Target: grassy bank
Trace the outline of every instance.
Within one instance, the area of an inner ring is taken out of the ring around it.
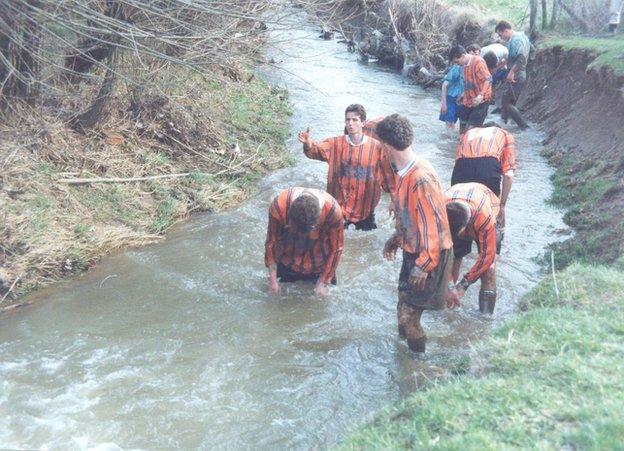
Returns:
[[[624,274],[616,269],[575,264],[557,275],[557,284],[560,291],[556,296],[552,278],[545,281],[522,299],[521,306],[526,312],[500,329],[473,353],[473,368],[453,379],[436,383],[421,391],[415,393],[400,405],[385,410],[371,423],[358,430],[343,445],[343,449],[404,449],[408,448],[445,449],[503,449],[507,448],[574,449],[617,449],[624,441]]]
[[[621,250],[619,243],[624,235],[624,230],[621,221],[614,221],[613,215],[619,216],[613,209],[620,201],[612,201],[624,188],[619,175],[606,160],[598,161],[591,158],[580,160],[574,155],[564,157],[547,149],[544,154],[557,169],[552,179],[554,187],[550,202],[559,207],[565,208],[564,221],[575,230],[574,238],[552,244],[550,248],[555,251],[557,268],[562,268],[574,262],[594,263],[599,262],[613,263],[619,258]],[[610,201],[615,204],[610,206]]]
[[[86,135],[77,133],[55,117],[24,109],[17,111],[10,122],[2,125],[3,141],[0,145],[0,159],[3,169],[0,186],[0,299],[10,291],[4,304],[36,288],[88,268],[102,256],[116,249],[156,241],[174,223],[196,210],[213,211],[229,207],[245,198],[261,175],[273,169],[289,164],[291,157],[283,145],[289,130],[290,107],[285,93],[274,89],[248,71],[222,73],[218,70],[204,76],[181,69],[171,68],[150,81],[149,88],[122,88],[110,105],[111,112],[105,123]],[[64,179],[149,176],[190,173],[186,176],[127,183],[100,183],[68,185]]]
[[[599,68],[603,66],[609,66],[618,76],[624,76],[624,35],[621,34],[615,37],[603,38],[599,38],[576,36],[547,36],[540,45],[543,47],[549,47],[558,46],[566,50],[572,50],[576,49],[587,50],[596,54],[596,58],[588,68]]]

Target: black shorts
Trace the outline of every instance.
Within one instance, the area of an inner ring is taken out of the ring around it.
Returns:
[[[445,307],[448,294],[448,283],[452,266],[452,260],[451,249],[441,251],[440,260],[436,268],[430,272],[425,283],[425,288],[421,291],[416,291],[409,283],[409,279],[410,273],[414,265],[417,255],[403,251],[403,260],[399,280],[399,302],[403,303],[426,310],[439,310]]]
[[[354,224],[356,230],[367,231],[378,229],[375,220],[375,213],[373,212],[366,218],[362,220],[357,222],[353,222],[345,220],[344,226],[346,229],[349,225]]]
[[[455,258],[462,258],[468,255],[472,252],[472,244],[475,240],[471,239],[455,238],[453,241],[453,250]],[[497,226],[496,249],[496,254],[500,255],[503,240],[504,236],[504,230]],[[479,245],[477,241],[477,249],[479,249]]]
[[[500,197],[501,187],[501,165],[498,159],[494,157],[481,157],[477,158],[461,158],[456,160],[451,179],[451,185],[462,183],[468,183],[473,182],[482,184],[489,188],[498,197]]]
[[[285,283],[300,281],[304,281],[317,282],[320,276],[320,273],[305,274],[294,271],[279,262],[277,265],[277,276],[280,282]],[[337,283],[336,277],[334,277],[331,282],[331,284],[336,285]]]
[[[466,107],[465,104],[459,114],[460,123],[465,124],[472,126],[481,126],[483,125],[488,113],[489,102],[484,102],[478,106],[472,107]]]

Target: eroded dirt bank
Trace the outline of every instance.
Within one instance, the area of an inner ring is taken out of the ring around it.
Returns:
[[[624,218],[621,213],[624,203],[624,185],[621,174],[624,164],[624,77],[616,75],[608,66],[596,67],[591,66],[597,55],[587,50],[565,50],[560,47],[547,47],[539,50],[530,70],[528,85],[521,98],[521,106],[527,116],[547,131],[545,154],[558,169],[554,179],[556,190],[553,196],[553,202],[569,208],[564,220],[576,230],[576,236],[556,246],[559,250],[557,261],[562,265],[576,259],[611,263],[620,257],[624,250]]]

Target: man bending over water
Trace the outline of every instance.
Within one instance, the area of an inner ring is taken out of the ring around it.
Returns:
[[[278,293],[281,288],[279,282],[291,282],[303,280],[316,282],[315,293],[322,296],[328,295],[328,283],[336,284],[335,273],[343,251],[344,239],[343,212],[335,199],[327,193],[321,190],[297,187],[293,187],[282,191],[272,202],[269,209],[269,220],[265,248],[265,263],[269,271],[269,293]]]

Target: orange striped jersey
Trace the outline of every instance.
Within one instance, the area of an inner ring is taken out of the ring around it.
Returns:
[[[343,251],[344,243],[344,223],[342,211],[335,199],[327,193],[323,192],[324,202],[318,223],[311,232],[300,231],[289,218],[289,208],[293,201],[301,192],[305,192],[305,188],[289,188],[281,192],[272,202],[269,209],[269,220],[265,248],[265,263],[267,267],[279,263],[284,265],[293,271],[303,274],[320,274],[320,282],[329,283],[335,277],[335,273]]]
[[[418,255],[414,264],[425,272],[430,272],[436,268],[439,262],[441,251],[452,248],[452,241],[447,218],[445,198],[437,176],[436,172],[426,160],[417,157],[408,167],[400,171],[403,175],[397,176],[397,186],[395,195],[396,223],[396,230],[400,245],[404,251]]]
[[[465,237],[473,239],[477,242],[479,249],[479,254],[473,267],[462,277],[470,283],[474,283],[491,267],[495,260],[496,254],[496,220],[500,207],[498,197],[489,189],[480,183],[464,183],[451,186],[445,193],[447,202],[462,201],[470,206],[471,216],[465,232]]]
[[[363,126],[363,133],[368,136],[372,138],[381,142],[376,132],[376,128],[377,124],[381,122],[386,117],[382,116],[379,116],[372,119],[366,121]]]
[[[494,157],[500,162],[501,168],[501,172],[504,174],[510,170],[516,170],[515,151],[515,140],[512,134],[501,128],[495,127],[480,128],[476,127],[469,130],[461,136],[457,151],[457,159],[466,158]]]
[[[314,159],[328,162],[327,190],[338,202],[341,207],[346,220],[354,223],[365,219],[371,215],[379,202],[381,195],[381,190],[392,193],[394,189],[394,175],[389,158],[378,141],[363,135],[361,144],[355,145],[350,142],[348,134],[327,139],[319,143],[314,143],[308,148],[304,144],[304,151],[307,157]]]
[[[491,75],[483,58],[477,55],[468,55],[468,60],[466,64],[462,66],[462,71],[464,82],[464,92],[462,102],[464,106],[473,107],[472,102],[474,98],[481,94],[485,103],[492,99],[492,82]]]

